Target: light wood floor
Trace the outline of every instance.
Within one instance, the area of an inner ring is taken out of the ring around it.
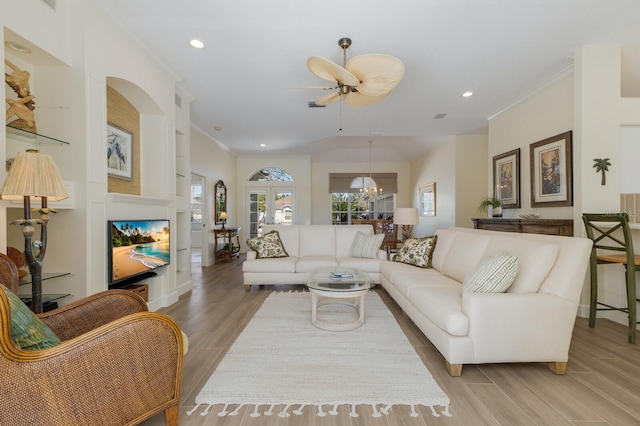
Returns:
[[[313,407],[306,407],[303,415],[284,418],[275,416],[250,418],[251,409],[243,409],[235,417],[217,417],[218,407],[214,407],[207,416],[201,416],[202,407],[189,417],[186,412],[194,406],[195,397],[229,348],[272,289],[254,287],[246,293],[242,281],[242,259],[205,268],[195,268],[192,274],[193,290],[180,298],[179,302],[162,310],[175,319],[189,336],[190,348],[185,358],[181,394],[180,425],[225,425],[229,426],[268,425],[354,425],[554,425],[640,425],[640,345],[627,344],[626,327],[607,320],[599,320],[595,329],[589,329],[586,320],[578,317],[573,336],[567,375],[558,377],[541,364],[512,364],[464,365],[462,377],[452,378],[446,373],[442,357],[414,325],[402,316],[401,310],[384,291],[376,289],[394,315],[435,379],[451,400],[451,417],[433,417],[428,408],[421,409],[419,418],[408,417],[408,407],[395,407],[389,416],[374,419],[366,409],[361,409],[359,418],[352,418],[347,415],[317,417]],[[146,426],[164,424],[163,414],[142,423]],[[281,286],[280,290],[288,288],[302,289],[296,286]]]

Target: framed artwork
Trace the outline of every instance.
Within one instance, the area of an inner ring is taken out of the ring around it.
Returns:
[[[548,207],[573,206],[572,189],[572,132],[568,131],[535,143],[530,144],[531,192],[531,207]]]
[[[433,182],[419,187],[420,211],[420,216],[427,217],[432,216],[436,216],[436,184],[437,183]]]
[[[520,195],[520,148],[498,155],[493,157],[493,172],[494,198],[501,200],[502,208],[506,209],[517,208],[521,208]]]
[[[110,123],[107,123],[107,169],[110,176],[129,180],[133,180],[133,135],[132,133]]]

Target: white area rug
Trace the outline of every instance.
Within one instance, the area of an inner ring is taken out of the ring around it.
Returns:
[[[365,324],[358,329],[342,332],[325,331],[315,327],[310,323],[311,295],[307,292],[271,293],[235,342],[196,398],[196,406],[187,414],[191,415],[202,406],[207,406],[200,415],[207,415],[214,404],[225,404],[217,414],[221,416],[236,415],[243,406],[252,405],[252,416],[273,415],[276,408],[280,417],[289,417],[290,413],[301,414],[305,406],[316,406],[317,416],[336,415],[340,405],[350,405],[350,415],[357,418],[356,405],[370,405],[372,415],[376,418],[388,413],[394,404],[410,406],[411,416],[418,416],[416,405],[430,406],[433,416],[449,415],[449,399],[436,383],[402,331],[393,316],[375,292],[367,293],[365,301]],[[355,317],[355,309],[343,305],[331,304],[320,307],[317,314],[322,321],[334,318],[340,322],[347,322]]]

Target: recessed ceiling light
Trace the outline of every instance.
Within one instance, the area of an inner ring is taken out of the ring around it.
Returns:
[[[262,143],[261,142],[260,147],[266,147],[266,144]]]
[[[222,127],[220,126],[216,126],[215,125],[214,130],[219,131],[223,130],[222,129]]]
[[[463,97],[469,97],[473,96],[473,92],[471,91],[467,91],[462,94]]]
[[[385,132],[383,131],[371,131],[368,133],[372,136],[384,136],[385,134]]]
[[[192,47],[196,48],[201,49],[204,47],[204,43],[201,41],[197,39],[191,39],[190,42],[189,42]]]
[[[27,47],[20,44],[9,41],[7,41],[3,44],[9,48],[15,51],[22,53],[31,53],[31,49]]]

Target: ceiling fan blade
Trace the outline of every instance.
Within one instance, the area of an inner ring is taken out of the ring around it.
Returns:
[[[296,87],[289,87],[289,89],[311,89],[330,90],[336,90],[339,88],[336,86],[300,86]]]
[[[307,61],[307,67],[313,74],[322,79],[333,82],[338,82],[345,85],[356,87],[360,82],[353,74],[337,64],[325,58],[316,56],[310,56]]]
[[[352,92],[346,95],[346,100],[348,107],[360,107],[372,104],[381,100],[388,96],[389,92],[382,95],[376,96],[372,96],[364,95],[358,92]]]
[[[323,106],[331,104],[340,101],[340,92],[336,92],[328,95],[323,96],[317,99],[316,99],[315,103],[318,105]]]
[[[357,91],[366,96],[379,96],[388,93],[396,87],[403,77],[404,73],[404,65],[400,60],[392,56],[384,54],[366,54],[356,56],[349,60],[346,65],[346,69],[359,79],[360,83],[357,86]]]

